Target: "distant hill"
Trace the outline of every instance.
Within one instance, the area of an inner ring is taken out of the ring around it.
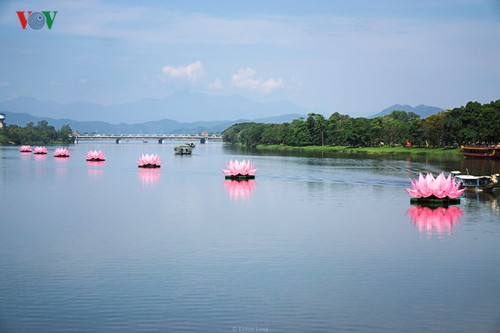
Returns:
[[[138,101],[108,106],[82,102],[63,104],[52,101],[41,101],[34,98],[24,97],[19,97],[11,100],[0,102],[0,108],[2,112],[30,114],[41,118],[64,119],[71,119],[75,121],[100,121],[112,124],[135,124],[168,119],[180,122],[211,121],[233,121],[239,119],[256,119],[274,117],[290,114],[299,114],[303,115],[317,111],[302,107],[286,101],[278,101],[263,103],[253,101],[240,95],[222,96],[211,96],[200,93],[179,92],[161,99],[143,99]]]
[[[443,111],[443,109],[439,107],[420,105],[413,107],[409,105],[404,105],[396,104],[389,107],[376,114],[369,117],[370,118],[374,118],[384,116],[389,114],[397,110],[409,112],[412,112],[419,115],[423,119],[433,114]]]
[[[246,122],[275,123],[290,122],[302,116],[298,114],[292,114],[275,117],[261,118],[253,120],[247,120],[243,119],[232,121],[225,120],[219,121],[180,122],[166,119],[134,124],[127,124],[123,123],[117,124],[112,124],[102,121],[78,121],[70,119],[55,119],[47,117],[41,117],[35,116],[25,113],[19,113],[5,112],[6,116],[5,123],[23,126],[30,122],[36,123],[42,120],[46,120],[49,124],[57,129],[66,124],[79,133],[90,133],[113,134],[131,133],[158,134],[165,133],[178,134],[193,133],[193,134],[205,132],[212,133],[220,133],[227,128],[236,123]]]

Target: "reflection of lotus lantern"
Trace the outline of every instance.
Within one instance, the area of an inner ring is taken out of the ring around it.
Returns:
[[[19,150],[21,151],[19,152],[32,152],[32,147],[28,145],[22,145]]]
[[[63,158],[71,156],[70,155],[69,150],[66,148],[57,148],[54,152],[54,156]]]
[[[48,152],[46,147],[42,147],[39,146],[35,147],[35,148],[33,152],[35,154],[39,154],[43,155],[48,153],[46,152]]]
[[[226,164],[227,169],[223,169],[223,173],[225,174],[225,178],[228,179],[240,180],[245,179],[254,179],[256,171],[252,162],[243,160],[241,163],[237,160],[230,160],[230,162]]]
[[[251,194],[255,187],[255,181],[249,180],[250,181],[241,180],[243,181],[233,180],[227,180],[223,183],[228,191],[229,195],[231,199],[246,198],[248,198]]]
[[[139,175],[142,185],[146,186],[153,185],[157,183],[158,183],[161,174],[159,169],[144,169],[144,168],[140,170]]]
[[[138,162],[138,168],[160,168],[162,163],[158,155],[154,154],[148,155],[150,154],[142,154]]]
[[[101,151],[90,151],[87,153],[86,160],[86,161],[93,162],[100,162],[105,161],[106,158],[103,152]]]
[[[464,189],[460,189],[458,183],[455,183],[451,175],[445,178],[444,173],[440,173],[438,177],[434,178],[434,176],[429,172],[425,178],[420,172],[419,179],[410,180],[412,189],[404,189],[413,197],[411,203],[433,203],[440,204],[438,203],[455,204],[460,202],[458,198],[464,191]]]
[[[407,211],[407,215],[410,215],[412,223],[418,227],[420,232],[430,233],[435,229],[440,235],[446,231],[450,234],[453,224],[460,221],[460,217],[464,212],[458,207],[440,207],[433,209],[428,207],[414,206]]]

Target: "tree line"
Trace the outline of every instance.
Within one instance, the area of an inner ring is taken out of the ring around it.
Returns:
[[[12,124],[0,129],[0,144],[29,145],[45,145],[53,143],[69,144],[73,142],[72,135],[72,131],[69,125],[63,125],[58,131],[46,121],[43,120],[36,123],[30,122],[24,127]]]
[[[361,117],[355,118],[335,112],[327,120],[323,115],[312,113],[305,118],[294,119],[291,123],[275,124],[253,123],[241,123],[231,126],[222,133],[224,142],[231,143],[238,143],[252,147],[261,144],[296,146],[320,146],[324,145],[362,147],[371,147],[385,145],[403,145],[408,144],[419,147],[446,147],[467,144],[496,144],[500,142],[500,100],[486,104],[481,104],[477,102],[469,102],[464,106],[440,112],[423,119],[413,112],[395,111],[388,115],[370,119]]]

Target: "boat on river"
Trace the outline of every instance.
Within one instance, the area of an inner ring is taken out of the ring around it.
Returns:
[[[471,158],[492,159],[500,159],[500,145],[493,145],[491,146],[461,146],[461,151],[463,155],[467,158]]]
[[[486,191],[490,191],[494,189],[498,182],[500,177],[498,173],[487,176],[476,176],[467,174],[463,174],[459,171],[452,171],[451,173],[453,178],[455,179],[455,182],[460,183],[460,187],[467,190]]]
[[[180,145],[182,146],[176,146],[174,149],[175,154],[180,155],[191,155],[192,151],[192,149],[190,146],[184,145]]]

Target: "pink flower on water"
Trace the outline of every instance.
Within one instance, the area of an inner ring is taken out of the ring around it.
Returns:
[[[54,152],[54,156],[57,157],[69,157],[70,155],[69,150],[66,148],[57,148]]]
[[[243,160],[244,161],[240,162],[238,160],[232,161],[234,160],[230,160],[230,162],[226,165],[227,169],[222,169],[223,173],[227,176],[252,176],[256,174],[257,169],[255,169],[253,164],[252,162]]]
[[[87,154],[86,160],[89,161],[104,161],[106,158],[103,152],[101,151],[89,151]]]
[[[414,197],[420,197],[427,198],[432,196],[440,199],[447,198],[453,199],[459,197],[463,193],[465,189],[460,189],[459,183],[455,183],[454,179],[451,176],[451,174],[446,178],[443,173],[440,173],[438,177],[434,178],[433,174],[429,172],[425,178],[420,172],[418,182],[416,179],[412,180],[410,178],[412,189],[405,189],[407,193]]]
[[[19,152],[32,152],[32,147],[28,145],[22,145],[19,150],[21,151]]]
[[[38,146],[34,148],[34,154],[47,154],[47,152],[48,152],[46,147],[42,147]]]
[[[154,154],[149,155],[147,154],[142,154],[138,162],[138,167],[149,168],[156,168],[160,167],[162,163],[158,155]]]

